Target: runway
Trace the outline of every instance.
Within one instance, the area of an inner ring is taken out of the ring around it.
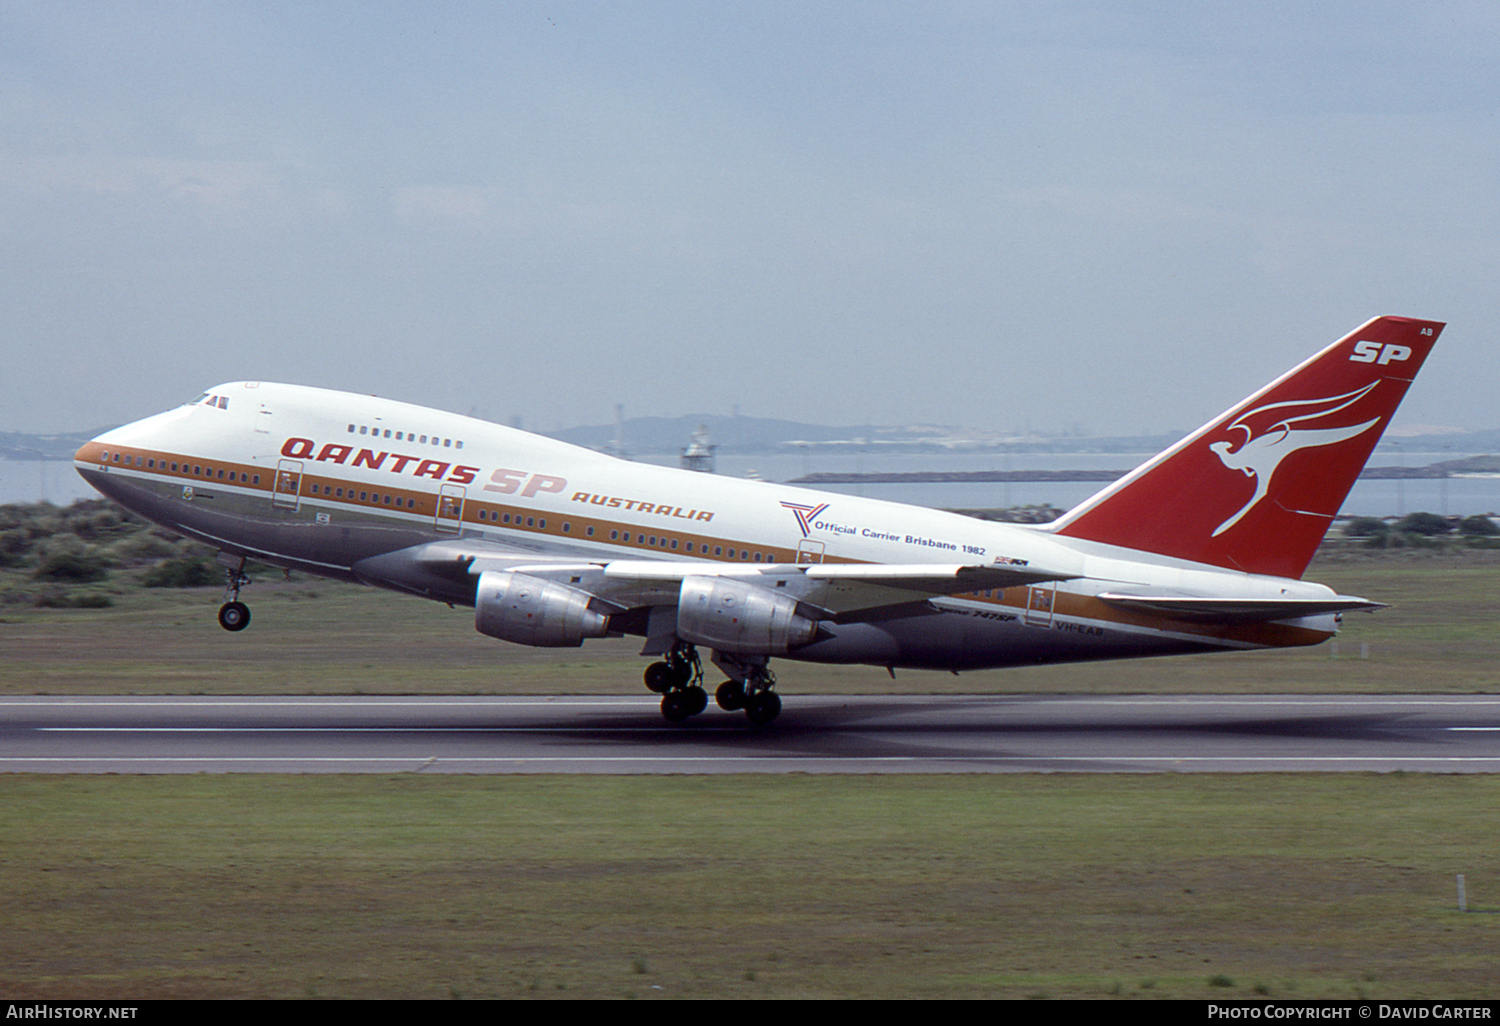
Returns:
[[[669,725],[659,716],[657,699],[648,695],[615,697],[0,697],[0,772],[87,773],[588,773],[592,774],[1404,771],[1488,773],[1500,771],[1500,697],[1480,696],[898,696],[786,696],[783,716],[765,728],[714,708],[682,725]]]

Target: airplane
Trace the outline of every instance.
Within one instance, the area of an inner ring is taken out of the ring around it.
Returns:
[[[218,621],[229,632],[246,628],[251,613],[239,597],[248,559],[472,608],[479,633],[527,646],[564,647],[607,636],[642,636],[645,680],[669,722],[685,721],[708,707],[700,647],[726,678],[714,693],[717,704],[764,726],[782,710],[770,659],[952,671],[1188,653],[1316,645],[1337,633],[1343,613],[1382,606],[1300,578],[1444,325],[1433,321],[1380,316],[1329,346],[1048,525],[1012,525],[909,505],[630,462],[516,429],[392,400],[295,385],[242,380],[217,386],[181,407],[105,432],[78,449],[74,466],[97,491],[152,522],[217,549],[228,579]]]

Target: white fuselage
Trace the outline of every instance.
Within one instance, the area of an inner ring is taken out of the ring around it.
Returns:
[[[229,554],[416,593],[447,602],[473,602],[473,583],[461,577],[384,570],[393,554],[441,542],[473,546],[487,561],[568,560],[592,563],[646,560],[740,565],[747,572],[806,564],[921,564],[1046,567],[1060,580],[933,598],[921,613],[833,624],[789,658],[954,669],[1219,649],[1314,644],[1337,629],[1334,614],[1271,622],[1225,624],[1156,617],[1098,600],[1100,594],[1199,596],[1253,600],[1320,599],[1334,594],[1320,585],[1235,571],[920,507],[629,462],[512,428],[394,401],[293,385],[236,381],[216,388],[194,403],[105,433],[79,450],[76,466],[99,490],[148,518]]]

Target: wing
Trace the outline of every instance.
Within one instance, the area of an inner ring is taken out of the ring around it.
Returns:
[[[603,564],[606,581],[635,582],[652,589],[664,584],[676,585],[689,576],[730,577],[793,595],[804,608],[819,618],[845,623],[882,618],[891,611],[923,603],[930,597],[1068,579],[1075,575],[1060,574],[1025,565],[906,564],[787,564],[751,565],[704,561],[659,562],[630,560]]]
[[[803,612],[816,619],[847,623],[921,611],[931,597],[1075,578],[1026,564],[748,564],[706,560],[618,560],[553,557],[477,539],[458,539],[427,543],[361,561],[353,568],[358,576],[369,583],[454,602],[472,601],[475,581],[485,571],[506,571],[563,585],[588,594],[591,606],[606,613],[677,603],[683,580],[702,577],[729,578],[794,598]]]

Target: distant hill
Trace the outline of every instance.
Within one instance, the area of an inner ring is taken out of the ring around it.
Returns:
[[[654,417],[630,418],[624,422],[623,441],[626,452],[643,454],[674,453],[684,448],[700,425],[706,426],[719,452],[761,452],[778,449],[798,440],[826,444],[868,435],[877,429],[869,427],[852,428],[820,426],[765,418],[719,416],[703,414],[672,418]],[[543,433],[553,438],[594,449],[613,450],[616,434],[615,425],[590,425]]]
[[[1151,453],[1161,451],[1181,438],[1186,431],[1160,435],[1099,438],[1011,433],[934,424],[832,426],[765,418],[701,414],[676,417],[637,417],[624,421],[624,454],[646,456],[680,453],[700,425],[706,426],[719,454],[760,454],[800,449],[958,453],[996,451],[1015,453]],[[83,443],[108,429],[103,428],[51,435],[0,432],[0,460],[68,460]],[[1500,429],[1475,432],[1391,439],[1382,444],[1380,462],[1390,462],[1392,451],[1450,451],[1459,454],[1500,453]],[[591,425],[541,433],[573,444],[613,452],[616,433],[615,425]]]
[[[829,426],[773,419],[702,414],[670,418],[648,417],[631,418],[624,422],[623,443],[627,454],[654,455],[680,452],[700,425],[706,427],[719,454],[760,454],[805,447],[947,453],[1004,449],[1010,452],[1155,452],[1176,441],[1181,435],[1131,438],[1089,439],[1067,436],[1057,437],[983,431],[969,428],[927,424],[900,426],[881,425]],[[614,425],[591,425],[543,433],[553,438],[594,449],[613,451],[617,431]]]
[[[74,454],[83,444],[108,428],[98,428],[93,430],[63,434],[39,435],[0,432],[0,459],[32,461],[43,460],[71,460]]]

